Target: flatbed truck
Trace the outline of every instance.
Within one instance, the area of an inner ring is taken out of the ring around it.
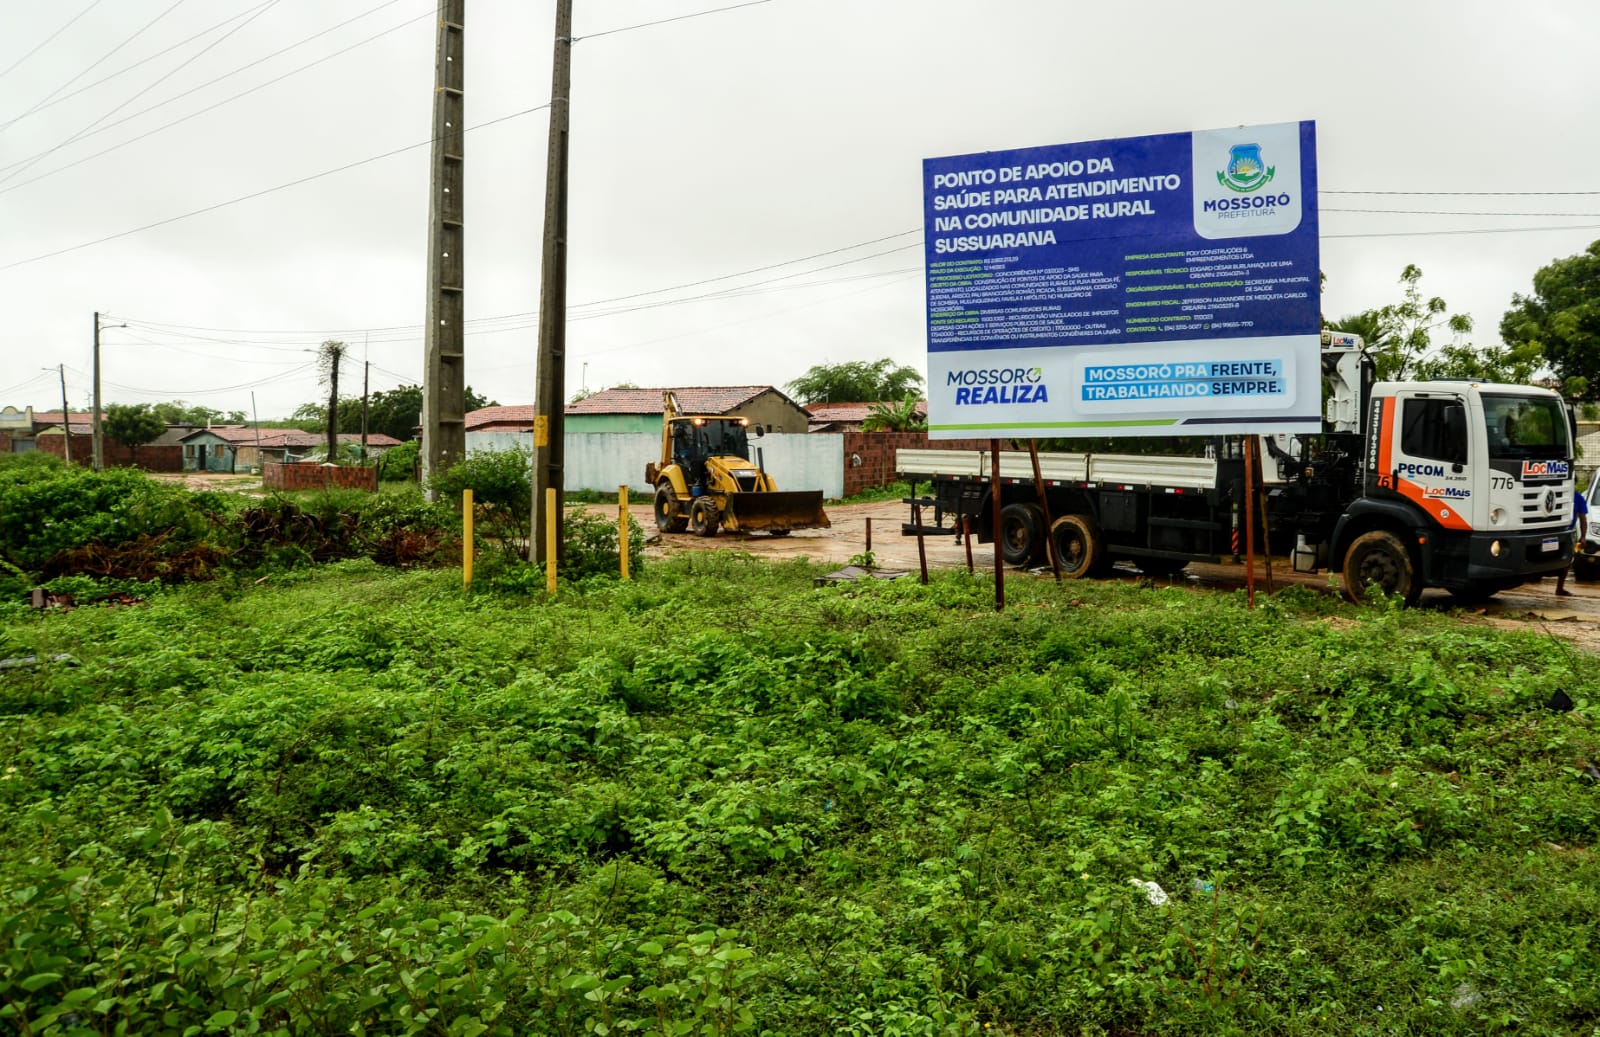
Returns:
[[[1260,436],[1267,550],[1289,557],[1295,572],[1336,571],[1353,599],[1373,586],[1412,605],[1426,587],[1441,587],[1461,600],[1476,600],[1562,570],[1572,563],[1575,421],[1558,393],[1534,386],[1451,381],[1377,381],[1359,336],[1323,332],[1324,421],[1317,432]],[[1000,538],[1004,558],[1011,565],[1045,564],[1052,546],[1065,577],[1104,576],[1116,561],[1128,561],[1150,576],[1174,575],[1191,561],[1216,562],[1239,555],[1246,522],[1244,438],[1218,437],[1203,457],[1041,452],[1042,501],[1030,453],[1002,451],[996,487],[987,450],[897,450],[896,472],[913,485],[913,520],[902,528],[906,534],[951,534],[967,527],[980,543]],[[1001,497],[998,529],[993,518],[995,492]],[[915,486],[928,483],[927,496],[917,498]]]

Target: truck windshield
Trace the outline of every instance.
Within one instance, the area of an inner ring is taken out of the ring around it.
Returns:
[[[1572,456],[1566,417],[1558,401],[1552,398],[1484,394],[1483,399],[1491,458],[1501,460],[1568,459]]]

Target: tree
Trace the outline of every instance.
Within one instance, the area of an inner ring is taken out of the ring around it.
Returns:
[[[138,446],[147,444],[160,437],[166,430],[166,424],[150,404],[125,405],[113,404],[107,408],[103,422],[104,433],[111,439],[130,448],[136,464]]]
[[[403,442],[411,439],[420,420],[423,396],[422,386],[402,385],[395,389],[371,394],[368,401],[368,433],[383,433]],[[342,434],[358,434],[361,427],[361,397],[345,397],[339,401],[337,410],[338,432]],[[300,405],[289,418],[312,431],[327,431],[328,407],[323,403],[314,402]],[[469,385],[464,392],[467,412],[499,404],[478,394]]]
[[[884,431],[907,432],[919,432],[928,430],[925,416],[918,413],[919,401],[908,399],[902,401],[874,403],[870,408],[867,416],[862,424],[862,430],[868,432]]]
[[[1444,328],[1456,335],[1470,334],[1473,326],[1470,316],[1462,314],[1448,315],[1446,302],[1437,296],[1424,300],[1420,289],[1421,269],[1410,263],[1403,270],[1399,282],[1403,287],[1402,302],[1344,317],[1334,327],[1361,335],[1376,364],[1378,379],[1402,379],[1413,373],[1411,366],[1430,352],[1433,331]]]
[[[1414,367],[1414,377],[1421,380],[1450,379],[1518,384],[1528,384],[1544,364],[1544,358],[1537,346],[1520,345],[1516,346],[1499,345],[1480,347],[1463,343],[1444,346],[1437,352],[1421,359]]]
[[[309,431],[318,431],[325,430],[327,425],[327,408],[322,403],[303,403],[291,413],[289,420]]]
[[[920,394],[924,380],[923,375],[914,368],[897,364],[890,358],[885,357],[875,361],[852,361],[836,364],[814,365],[804,375],[787,384],[786,388],[802,403],[833,402],[868,402],[901,400]]]
[[[1569,395],[1582,396],[1600,381],[1600,241],[1596,241],[1582,253],[1552,262],[1534,274],[1532,296],[1514,295],[1512,306],[1504,315],[1500,328],[1502,339],[1514,349],[1525,347],[1536,350],[1558,375]]]
[[[327,457],[331,463],[336,460],[338,452],[337,432],[339,407],[338,386],[340,367],[348,351],[347,343],[336,340],[327,340],[319,347],[317,360],[322,379],[330,388],[327,415]]]

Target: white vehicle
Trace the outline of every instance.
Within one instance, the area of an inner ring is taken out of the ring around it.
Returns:
[[[1583,582],[1592,582],[1600,579],[1600,528],[1596,522],[1596,504],[1600,502],[1600,469],[1597,469],[1585,494],[1590,507],[1587,537],[1573,560],[1573,574],[1576,579]]]

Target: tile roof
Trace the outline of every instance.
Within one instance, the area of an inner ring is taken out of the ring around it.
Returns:
[[[567,406],[566,413],[570,415],[593,414],[661,414],[663,388],[612,388]],[[674,388],[681,411],[687,414],[723,414],[738,408],[763,393],[777,390],[767,385],[711,387],[702,386]]]
[[[846,403],[818,403],[808,404],[805,408],[811,416],[811,424],[860,424],[870,415],[872,407],[879,405],[872,402],[848,402]],[[917,416],[927,418],[927,401],[918,401],[915,410]]]
[[[475,431],[491,425],[511,425],[531,431],[535,410],[533,405],[507,405],[486,407],[467,413],[465,420],[465,431]]]
[[[185,441],[208,433],[234,446],[255,446],[258,442],[263,449],[313,449],[326,446],[326,434],[293,429],[261,429],[258,436],[256,429],[244,426],[214,426],[206,429],[198,429],[183,437]],[[368,432],[368,446],[386,448],[400,445],[400,441],[386,434]],[[360,433],[340,433],[337,440],[342,443],[360,443]]]
[[[612,388],[566,405],[565,415],[608,415],[621,414],[658,415],[662,413],[662,388]],[[768,385],[717,387],[684,387],[671,389],[677,396],[680,408],[687,414],[723,414],[736,409],[766,392],[782,393]],[[465,420],[466,431],[477,431],[493,426],[511,426],[525,431],[532,428],[536,408],[531,405],[505,405],[483,408],[469,413]]]

